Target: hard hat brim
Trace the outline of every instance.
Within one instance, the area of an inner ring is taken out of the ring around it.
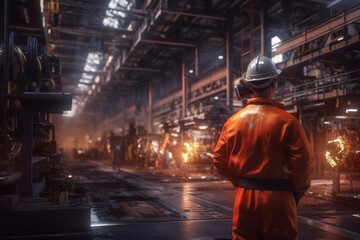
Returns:
[[[250,79],[247,74],[245,77],[246,81],[249,82],[263,80],[275,77],[279,75],[282,71],[278,69],[275,69],[277,70],[272,73],[271,72],[271,76],[269,73],[264,74],[252,75],[252,76]]]

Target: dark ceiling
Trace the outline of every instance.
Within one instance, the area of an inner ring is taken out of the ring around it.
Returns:
[[[231,33],[230,40],[233,44],[233,55],[236,72],[244,70],[239,66],[239,57],[244,65],[250,56],[245,56],[247,49],[259,50],[261,43],[260,35],[255,34],[263,23],[268,25],[268,36],[277,35],[287,37],[302,31],[312,25],[360,2],[358,1],[310,0],[299,1],[263,0],[243,0],[225,1],[219,0],[186,0],[182,1],[168,0],[130,0],[108,1],[86,0],[82,1],[62,0],[31,1],[27,0],[11,0],[9,6],[9,31],[15,32],[15,44],[26,45],[26,36],[32,36],[38,38],[39,46],[48,45],[49,55],[56,58],[52,63],[52,74],[57,86],[57,91],[72,92],[77,105],[87,111],[94,111],[120,98],[126,99],[140,91],[145,91],[147,85],[150,80],[160,83],[166,82],[170,78],[182,77],[178,69],[185,57],[188,69],[196,69],[196,75],[190,81],[206,74],[208,69],[225,64],[225,59],[218,59],[218,56],[226,56],[226,34]],[[266,22],[261,22],[262,10],[267,12]],[[97,53],[94,59],[88,59],[89,53]],[[103,25],[115,22],[118,28]],[[195,54],[202,57],[200,62],[195,62]],[[336,2],[336,9],[332,6]],[[41,6],[43,2],[43,13]]]

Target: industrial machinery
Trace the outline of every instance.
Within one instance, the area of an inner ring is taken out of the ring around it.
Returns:
[[[341,172],[360,173],[360,146],[359,142],[360,138],[360,121],[357,119],[344,119],[340,121],[337,121],[335,125],[336,129],[328,128],[328,139],[325,157],[327,162],[331,167],[337,171]]]
[[[142,136],[137,139],[137,148],[136,153],[139,165],[147,167],[148,166],[158,166],[161,153],[160,149],[161,147],[161,136],[157,134],[149,134]]]
[[[69,188],[71,180],[63,170],[61,156],[58,152],[55,136],[55,126],[51,121],[51,113],[62,113],[62,111],[71,109],[72,98],[70,94],[52,92],[55,86],[50,74],[49,59],[46,46],[39,50],[36,38],[28,37],[26,46],[14,45],[14,33],[9,33],[8,52],[3,47],[0,52],[0,64],[6,78],[1,84],[1,114],[2,118],[0,132],[0,209],[11,209],[16,206],[20,197],[37,197],[44,193],[54,202],[66,204],[66,197],[59,200],[60,195],[65,195]],[[8,53],[5,57],[4,52]]]

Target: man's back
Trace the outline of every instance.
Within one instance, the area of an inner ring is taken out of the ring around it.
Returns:
[[[284,150],[286,144],[284,139],[285,129],[291,121],[296,121],[296,118],[277,107],[271,104],[268,104],[262,100],[257,101],[256,100],[230,118],[226,124],[227,140],[230,148],[230,163],[236,170],[239,176],[261,178],[288,178],[282,168],[284,161],[286,152]]]
[[[304,133],[295,117],[283,111],[275,101],[265,98],[249,99],[247,106],[229,119],[226,123],[214,151],[214,163],[221,174],[229,179],[236,188],[233,228],[234,239],[242,239],[241,235],[248,237],[244,239],[281,239],[281,235],[288,239],[297,239],[297,231],[296,208],[292,191],[276,191],[252,189],[237,187],[239,178],[260,179],[290,179],[293,191],[305,191],[310,185],[309,177],[311,167],[312,153]]]

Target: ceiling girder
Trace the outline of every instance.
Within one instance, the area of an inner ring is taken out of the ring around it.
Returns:
[[[79,34],[87,35],[92,36],[96,35],[97,36],[107,36],[114,37],[118,34],[122,35],[126,35],[133,36],[134,34],[133,32],[125,29],[120,29],[110,30],[104,31],[104,29],[84,29],[65,27],[50,27],[51,30],[59,31],[60,32],[64,32],[68,34],[78,35]]]
[[[196,47],[196,44],[195,44],[191,42],[177,41],[177,40],[161,38],[152,38],[149,37],[145,38],[141,38],[140,42],[151,43],[167,45],[179,46],[190,47]]]
[[[123,66],[119,68],[118,67],[117,71],[136,71],[147,72],[151,72],[158,73],[162,71],[161,69],[150,68],[142,67],[127,67]]]
[[[112,10],[124,12],[131,14],[135,14],[146,15],[147,11],[145,10],[135,9],[117,8],[102,7],[98,5],[94,4],[86,4],[86,8],[88,9],[105,10]],[[61,5],[75,7],[84,8],[84,4],[82,3],[78,3],[66,1],[63,0],[56,3],[58,3]]]
[[[162,13],[173,14],[173,15],[188,16],[203,18],[206,18],[215,20],[226,21],[227,19],[228,18],[224,15],[219,13],[213,14],[204,14],[204,11],[178,11],[167,9],[162,9]]]
[[[161,21],[157,23],[159,24],[157,25],[164,25],[172,27],[183,28],[193,29],[198,30],[212,31],[217,32],[224,32],[227,30],[223,27],[215,27],[203,25],[197,24],[182,23],[178,22],[165,21]]]

